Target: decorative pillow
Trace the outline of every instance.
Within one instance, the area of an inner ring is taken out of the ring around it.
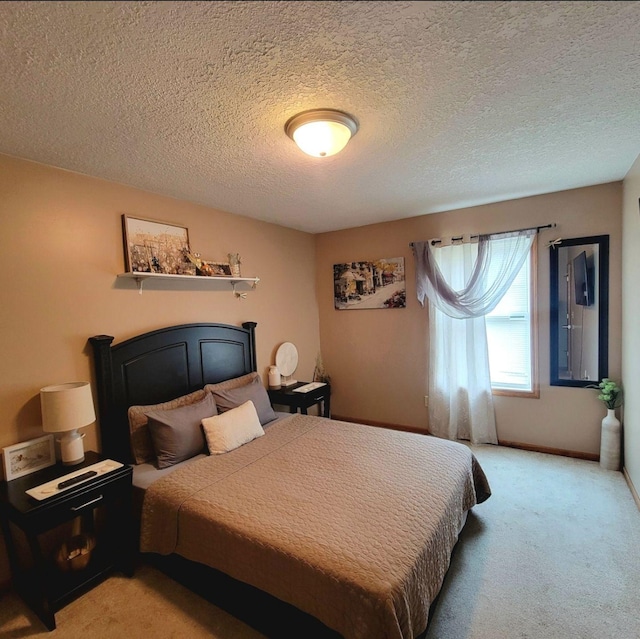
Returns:
[[[149,419],[148,426],[157,459],[157,465],[160,469],[168,467],[197,455],[205,450],[205,441],[201,426],[202,419],[217,415],[216,405],[212,395],[207,393],[204,399],[196,403],[169,410],[155,410],[146,412]]]
[[[156,461],[156,456],[148,427],[148,421],[147,412],[157,410],[169,410],[198,402],[205,398],[206,392],[203,388],[188,394],[174,399],[170,401],[154,405],[147,405],[131,406],[128,410],[128,414],[130,429],[130,437],[132,453],[136,464],[151,462]]]
[[[210,454],[220,454],[228,452],[263,435],[264,431],[260,423],[256,409],[252,401],[247,401],[241,405],[225,412],[202,420],[202,426]]]
[[[266,390],[262,383],[260,376],[256,373],[252,373],[233,380],[228,380],[231,384],[225,387],[226,381],[219,384],[205,386],[205,390],[213,394],[219,413],[235,408],[248,401],[252,401],[258,415],[261,425],[265,425],[278,417],[272,407]],[[245,382],[236,386],[232,383],[241,381]]]

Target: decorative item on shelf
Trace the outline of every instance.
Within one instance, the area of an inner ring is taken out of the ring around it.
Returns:
[[[97,421],[89,382],[73,382],[45,387],[40,390],[43,427],[44,432],[63,433],[60,440],[62,461],[64,465],[73,465],[84,461],[84,451],[82,439],[86,435],[78,433],[78,429],[89,425]]]
[[[125,271],[130,272],[139,272],[173,274],[185,274],[184,269],[186,265],[184,258],[185,251],[189,251],[189,242],[188,229],[182,226],[166,222],[136,218],[123,214],[122,219],[125,255]]]
[[[622,404],[622,389],[613,381],[608,378],[603,378],[599,384],[588,387],[600,390],[598,399],[604,402],[607,408],[607,415],[602,419],[600,457],[600,466],[608,470],[612,470],[616,471],[620,470],[621,428],[621,424],[615,414],[615,409]]]
[[[327,373],[324,365],[322,356],[320,352],[317,353],[315,367],[313,377],[313,381],[319,382],[330,383],[330,377]]]
[[[210,268],[212,272],[212,276],[217,277],[232,277],[231,268],[229,263],[209,261],[207,261],[207,264]]]
[[[219,277],[231,277],[231,266],[227,263],[210,261],[202,259],[200,253],[191,253],[187,251],[185,253],[186,258],[195,268],[195,274],[200,276]]]
[[[213,271],[206,261],[202,260],[199,253],[192,253],[185,249],[185,255],[188,260],[195,268],[195,274],[199,276],[209,276],[213,275]]]
[[[198,266],[196,264],[200,262],[199,258],[199,254],[191,254],[189,247],[184,247],[182,252],[183,256],[182,266],[181,267],[178,274],[194,276],[197,275]]]
[[[202,276],[209,277],[214,275],[214,271],[210,264],[206,261],[202,261],[200,268],[196,270],[196,275]]]
[[[229,253],[228,256],[230,268],[230,275],[233,277],[241,277],[241,272],[240,268],[241,262],[240,255],[237,253]]]
[[[281,388],[281,376],[278,370],[277,366],[269,366],[268,379],[268,383],[269,389],[276,390]]]

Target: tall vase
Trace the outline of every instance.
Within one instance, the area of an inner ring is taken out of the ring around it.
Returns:
[[[607,409],[607,414],[602,420],[600,458],[600,466],[608,470],[618,471],[620,467],[621,427],[620,421],[615,417],[615,409]]]
[[[240,259],[240,255],[236,253],[237,254],[228,254],[229,261],[231,274],[232,277],[241,277],[240,265],[241,263]]]

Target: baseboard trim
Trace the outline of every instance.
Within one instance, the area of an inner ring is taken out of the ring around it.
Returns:
[[[599,461],[599,455],[597,454],[569,450],[528,444],[524,443],[501,440],[499,440],[499,445],[507,447],[542,453],[581,459],[592,461]]]
[[[626,468],[623,468],[623,474],[637,507],[640,511],[640,497],[637,492],[633,483],[628,473]]]
[[[399,424],[395,424],[370,420],[364,420],[351,417],[336,415],[332,415],[332,419],[339,421],[362,424],[383,428],[408,432],[411,432],[419,434],[428,435],[427,431],[413,427]]]
[[[499,440],[499,445],[506,447],[520,449],[529,451],[587,460],[592,461],[598,461],[600,455],[596,454],[549,447],[540,446],[517,442],[503,440]],[[360,419],[351,417],[336,415],[332,415],[332,419],[348,422],[362,424],[420,434],[429,435],[427,431],[413,427],[404,425]]]

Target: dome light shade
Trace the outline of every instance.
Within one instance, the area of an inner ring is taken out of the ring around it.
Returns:
[[[285,125],[285,130],[288,136],[292,138],[303,152],[315,157],[328,157],[337,153],[343,149],[358,129],[358,124],[353,117],[343,112],[331,109],[319,109],[303,112],[289,119]]]

